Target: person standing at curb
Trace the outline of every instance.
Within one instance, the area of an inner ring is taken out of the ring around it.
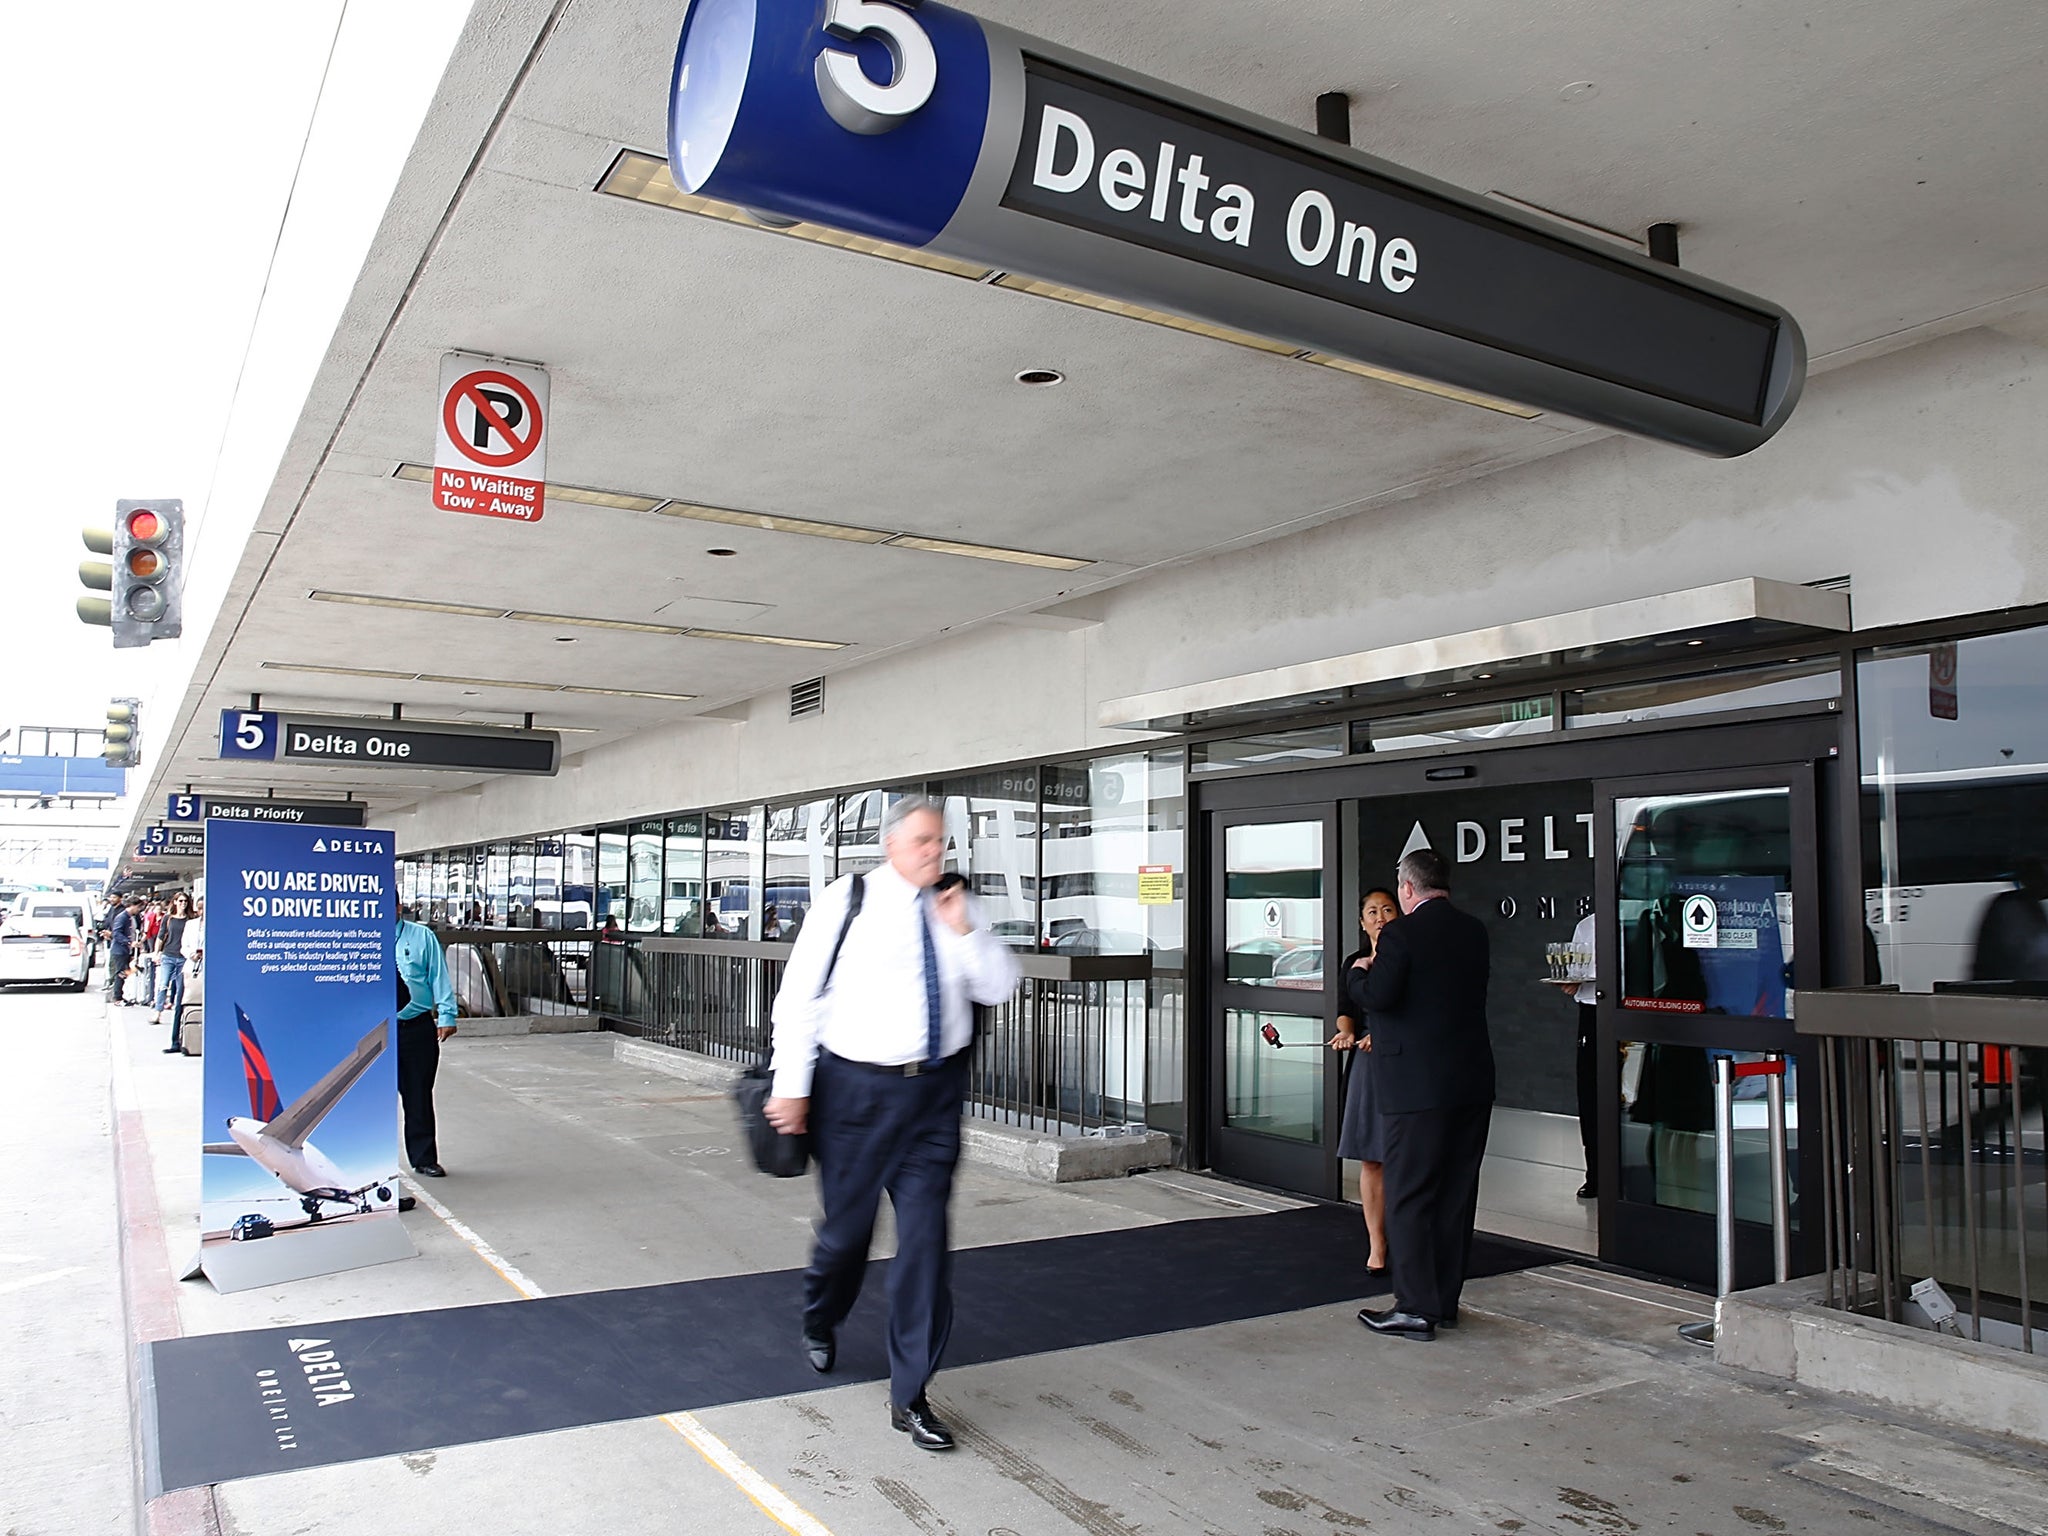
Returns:
[[[431,929],[402,917],[398,918],[395,951],[397,978],[397,1075],[403,1113],[405,1153],[414,1170],[425,1177],[446,1177],[439,1160],[433,1094],[442,1043],[457,1032],[458,1005],[441,944]]]

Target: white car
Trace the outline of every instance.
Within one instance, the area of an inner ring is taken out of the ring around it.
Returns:
[[[93,944],[79,925],[77,908],[51,904],[47,913],[40,902],[9,915],[0,927],[0,985],[19,983],[67,983],[73,991],[83,992],[87,987],[93,960]]]

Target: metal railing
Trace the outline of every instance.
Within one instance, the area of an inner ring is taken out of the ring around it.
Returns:
[[[1827,1304],[2035,1352],[2034,1314],[2048,1275],[2048,1205],[2044,1205],[2043,1067],[2048,1064],[2048,998],[1975,987],[1907,994],[1891,988],[1852,988],[1798,993],[1797,1030],[1818,1040],[1823,1138]]]
[[[1185,1068],[1184,990],[1178,972],[1155,972],[1149,956],[1074,956],[1018,955],[1023,980],[1011,1000],[981,1010],[968,1094],[968,1113],[998,1123],[1058,1134],[1177,1122]],[[465,1014],[569,1011],[595,1013],[604,1026],[648,1041],[736,1063],[752,1063],[768,1052],[772,1035],[770,1012],[791,948],[787,944],[536,930],[442,930]]]

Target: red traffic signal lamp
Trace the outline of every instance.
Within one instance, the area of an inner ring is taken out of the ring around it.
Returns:
[[[90,593],[77,600],[77,612],[82,622],[112,628],[115,648],[142,647],[156,640],[180,637],[182,630],[182,607],[184,514],[182,502],[175,499],[118,501],[114,530],[86,529],[82,535],[86,547],[95,554],[112,556],[111,561],[85,561],[79,565],[79,577]]]

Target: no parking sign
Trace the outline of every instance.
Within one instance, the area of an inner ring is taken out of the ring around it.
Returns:
[[[543,515],[549,381],[545,369],[512,363],[485,363],[474,356],[451,352],[442,358],[433,493],[434,505],[440,510],[536,523]]]

